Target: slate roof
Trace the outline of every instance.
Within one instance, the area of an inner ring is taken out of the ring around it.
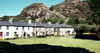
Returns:
[[[33,25],[26,22],[13,22],[12,25],[15,26],[28,26],[26,27],[31,26]]]
[[[8,21],[0,21],[0,26],[11,26],[12,24]]]
[[[62,28],[73,28],[73,26],[69,25],[60,25],[62,24],[58,25]]]
[[[32,23],[32,26],[35,27],[35,26],[38,27],[44,27],[42,24],[38,23]]]
[[[11,23],[8,21],[0,21],[0,26],[23,26],[32,27],[36,27],[34,26],[39,27],[46,27],[59,28],[73,28],[73,26],[69,25],[64,25],[58,24],[60,25],[54,24],[52,24],[50,25],[46,23],[39,24],[41,23],[36,23],[36,26],[35,23],[32,23],[30,24],[26,22],[15,22]]]

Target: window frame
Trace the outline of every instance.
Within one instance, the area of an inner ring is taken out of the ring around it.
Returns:
[[[18,26],[17,25],[16,30],[18,30]]]
[[[0,31],[2,28],[2,26],[0,26]]]
[[[24,30],[24,26],[23,25],[22,30]]]
[[[8,27],[7,25],[6,30],[9,30],[9,26]]]
[[[6,32],[6,36],[9,36],[9,32]]]

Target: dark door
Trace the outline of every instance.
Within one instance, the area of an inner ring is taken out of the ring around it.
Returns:
[[[0,32],[0,36],[2,39],[3,33],[3,32]]]

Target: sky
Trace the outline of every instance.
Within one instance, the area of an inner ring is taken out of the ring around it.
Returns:
[[[53,5],[58,4],[66,0],[0,0],[0,17],[5,16],[5,15],[12,16],[19,15],[23,9],[24,8],[27,6],[32,4],[33,3],[42,3],[48,7],[52,6]]]
[[[7,15],[8,16],[15,16],[20,14],[24,7],[25,8],[27,6],[32,4],[33,3],[42,3],[48,7],[52,6],[53,5],[58,4],[66,0],[0,0],[0,17]]]

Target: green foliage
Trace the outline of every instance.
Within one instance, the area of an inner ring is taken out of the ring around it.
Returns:
[[[52,20],[48,19],[47,18],[46,22],[50,22]]]
[[[86,18],[86,22],[91,25],[92,25],[93,21],[93,17],[90,15]]]
[[[82,20],[80,20],[79,23],[82,24],[86,24],[86,21]]]
[[[100,18],[94,18],[93,22],[95,22],[95,24],[99,25],[100,23]]]
[[[45,36],[51,36],[49,34],[45,34]]]
[[[75,36],[77,34],[71,34],[71,36]]]
[[[52,22],[50,23],[54,24],[59,21],[58,20],[57,18],[50,18],[52,19],[47,19],[46,22]]]
[[[28,20],[24,20],[24,22],[28,22]]]
[[[74,25],[75,24],[79,24],[79,19],[74,17],[70,18],[66,24]]]
[[[82,10],[82,8],[78,5],[75,7],[80,10],[81,12]]]
[[[54,10],[54,7],[52,6],[48,9],[52,11]]]
[[[66,20],[62,19],[59,21],[59,24],[63,24],[65,21]]]
[[[59,21],[58,20],[57,18],[52,18],[51,21],[52,24],[54,24]]]
[[[17,18],[13,18],[13,21],[19,21],[19,19]]]
[[[34,20],[38,17],[33,17],[29,19],[33,20],[31,21],[34,22],[36,21]]]
[[[10,17],[8,16],[3,16],[2,20],[9,20]]]
[[[85,33],[90,32],[91,28],[89,25],[85,24],[81,24],[77,27],[80,27],[76,29],[79,30],[79,33]]]
[[[66,24],[70,24],[71,25],[75,24],[75,22],[71,17]]]
[[[89,4],[92,11],[93,11],[93,15],[92,16],[96,18],[100,18],[100,0],[89,0],[87,2]],[[96,22],[96,24],[99,24]],[[99,22],[100,25],[100,22]],[[100,21],[100,19],[99,20]],[[95,19],[96,20],[96,19]],[[98,20],[97,21],[98,21]]]

